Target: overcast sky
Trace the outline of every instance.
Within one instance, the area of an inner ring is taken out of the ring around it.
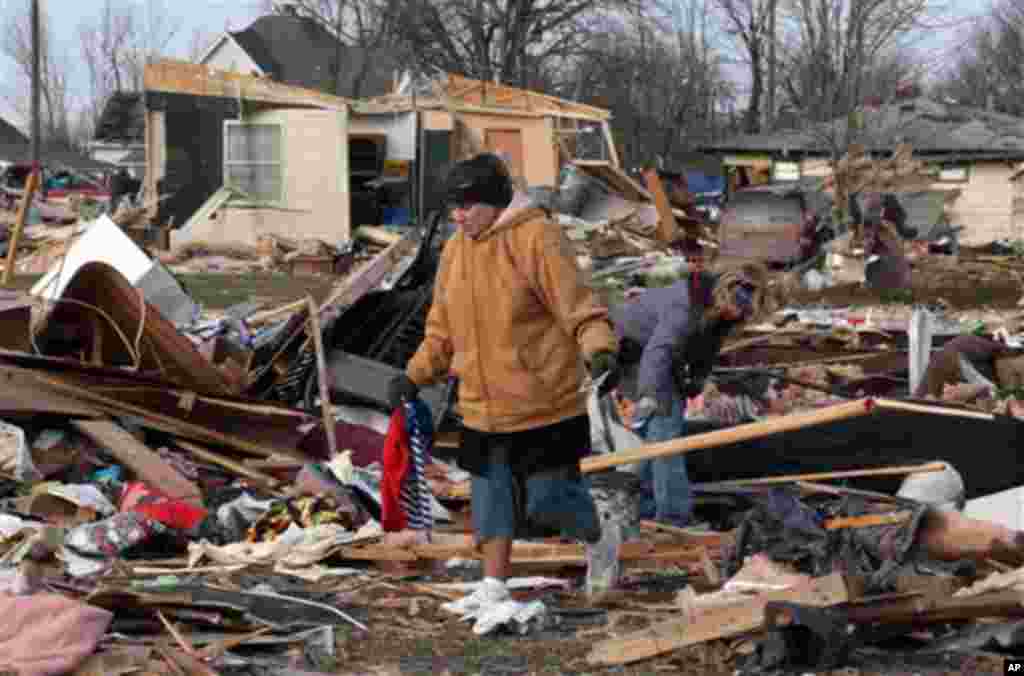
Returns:
[[[261,0],[156,0],[156,4],[163,4],[167,9],[167,14],[182,23],[172,43],[173,56],[186,57],[193,32],[197,29],[202,29],[216,36],[226,29],[242,30],[260,15]],[[72,63],[77,70],[73,79],[75,92],[81,97],[88,94],[87,73],[81,59],[77,39],[78,28],[81,23],[92,19],[102,4],[102,0],[39,0],[49,17],[55,36],[61,47],[68,50]],[[0,0],[0,14],[5,18],[18,11],[29,12],[30,0]],[[13,110],[11,102],[0,96],[0,114],[21,127],[23,122]],[[0,72],[9,83],[14,67],[6,57],[0,56]],[[141,6],[146,6],[146,0],[130,0]]]
[[[199,28],[215,35],[226,29],[242,30],[260,15],[261,0],[153,0],[158,4],[163,4],[170,15],[182,22],[172,46],[175,56],[185,58],[194,31]],[[76,33],[81,22],[91,19],[102,5],[102,0],[40,0],[50,18],[55,35],[62,48],[67,50],[77,71],[72,75],[73,91],[81,98],[88,94],[87,74],[81,62]],[[919,50],[927,53],[934,67],[941,67],[969,31],[969,26],[963,23],[929,32]],[[983,12],[990,0],[944,0],[949,10],[950,19],[964,20],[972,14]],[[0,16],[6,17],[17,11],[28,11],[30,0],[0,0]],[[0,91],[0,115],[21,126],[23,122],[14,112],[10,101],[3,97],[8,93]],[[8,83],[13,82],[13,65],[0,55],[0,75]],[[743,77],[744,67],[733,66],[728,69],[730,75]],[[148,0],[128,0],[144,6]]]

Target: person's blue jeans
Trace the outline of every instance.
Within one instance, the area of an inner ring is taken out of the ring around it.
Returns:
[[[640,505],[640,515],[642,519],[653,519],[662,523],[683,527],[689,522],[692,508],[692,496],[684,454],[645,461],[638,464],[639,477],[642,481]],[[685,399],[675,395],[672,403],[671,412],[667,415],[653,414],[639,431],[647,443],[653,443],[672,440],[685,435]]]

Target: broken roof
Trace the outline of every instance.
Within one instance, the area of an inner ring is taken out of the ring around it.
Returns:
[[[95,129],[94,140],[99,141],[127,143],[141,143],[144,139],[145,121],[143,95],[139,92],[115,92],[108,99]]]
[[[351,98],[380,95],[392,91],[394,73],[398,68],[397,57],[386,50],[370,50],[348,46],[341,43],[317,21],[306,17],[283,15],[267,15],[255,20],[246,30],[230,33],[231,37],[242,47],[267,76],[286,84],[329,92]],[[336,91],[336,77],[340,61],[340,81]]]
[[[207,66],[173,60],[165,60],[145,65],[144,86],[146,92],[160,92],[244,100],[287,106],[309,106],[340,110],[350,104],[350,100],[315,90],[302,88],[276,82],[267,78],[214,69]]]
[[[368,109],[378,107],[390,110],[408,110],[412,108],[415,93],[415,103],[417,108],[446,108],[467,111],[513,114],[532,116],[557,116],[596,121],[608,120],[612,115],[608,110],[529,90],[468,78],[456,74],[440,72],[437,76],[422,78],[416,82],[407,77],[403,85],[393,94],[371,98],[368,102],[360,102],[360,107]]]
[[[950,155],[973,159],[1024,159],[1024,119],[967,106],[939,102],[924,98],[916,98],[863,110],[864,126],[870,130],[860,141],[876,152],[888,152],[899,143],[910,143],[917,155]],[[844,137],[847,127],[847,119],[839,118],[811,129],[781,131],[768,134],[741,135],[700,149],[711,152],[789,152],[818,155],[829,154],[828,139]]]

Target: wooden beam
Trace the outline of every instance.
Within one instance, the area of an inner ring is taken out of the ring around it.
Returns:
[[[658,240],[667,245],[673,243],[679,234],[674,213],[656,168],[651,168],[643,172],[647,189],[653,197],[658,216],[658,221],[655,233]]]
[[[793,414],[657,443],[644,445],[630,450],[584,458],[581,462],[581,472],[586,473],[597,472],[656,458],[680,455],[699,450],[757,439],[770,435],[794,431],[815,425],[833,422],[869,415],[873,408],[873,399],[862,399],[833,406],[820,410]],[[455,486],[448,496],[456,499],[469,497],[470,491],[468,483]]]
[[[139,478],[169,497],[202,505],[202,495],[200,490],[195,484],[184,477],[155,452],[114,422],[107,420],[78,420],[71,423],[77,430],[110,452],[118,461],[129,469]]]
[[[601,124],[603,133],[609,154],[609,160],[612,166],[621,169],[621,162],[610,125],[607,120],[601,122]]]
[[[643,446],[627,451],[585,458],[581,464],[582,472],[589,473],[660,457],[669,457],[707,448],[746,441],[774,434],[794,431],[817,425],[869,415],[873,406],[871,399],[864,399],[829,407],[821,410],[783,416],[763,421],[745,424],[701,434]]]
[[[29,175],[16,218],[15,225],[8,244],[8,249],[2,282],[4,287],[8,287],[15,273],[17,251],[28,214],[36,191],[41,180],[39,167],[35,167]]]
[[[317,369],[318,383],[321,400],[322,418],[329,447],[330,459],[334,459],[338,452],[338,446],[336,430],[337,425],[332,414],[327,367],[320,320],[317,305],[312,295],[307,295],[309,310],[310,331],[313,339]]]
[[[350,560],[385,562],[414,562],[418,560],[448,560],[453,558],[482,559],[483,555],[470,544],[448,543],[438,543],[414,546],[408,548],[381,544],[347,545],[341,547],[338,552],[342,558]],[[570,566],[586,566],[585,547],[580,544],[537,544],[516,542],[512,548],[512,564],[554,564]],[[699,546],[657,545],[644,541],[625,542],[620,549],[620,561],[676,562],[700,562],[707,548]]]
[[[598,642],[587,656],[588,664],[604,666],[628,664],[708,641],[737,636],[761,628],[765,620],[765,606],[770,601],[787,601],[820,607],[825,607],[847,602],[850,596],[841,574],[833,574],[825,577],[813,579],[807,587],[767,593],[736,604],[709,608],[695,617],[669,620],[630,635]]]
[[[380,283],[406,255],[410,254],[415,247],[415,236],[411,233],[387,248],[355,274],[351,276],[333,290],[327,299],[321,304],[319,309],[321,313],[330,306],[348,307]]]
[[[887,399],[878,399],[875,404],[882,410],[902,411],[935,415],[972,418],[991,421],[995,419],[994,415],[978,411],[944,407]]]
[[[166,433],[208,443],[219,444],[242,452],[264,457],[270,457],[278,454],[295,455],[294,451],[269,447],[179,419],[168,416],[137,406],[119,401],[78,386],[70,384],[49,376],[33,372],[32,375],[39,384],[54,389],[76,400],[87,402],[93,407],[111,415],[129,415],[140,418],[145,426]]]
[[[337,110],[346,110],[351,102],[347,99],[327,94],[319,91],[282,84],[266,78],[213,69],[207,66],[172,60],[165,60],[145,65],[144,90],[223,98],[240,99],[295,106],[309,106]]]
[[[819,481],[866,477],[910,475],[942,471],[949,467],[945,462],[933,462],[928,464],[874,468],[829,472],[810,473],[727,481],[699,484],[695,484],[694,488],[699,488],[707,490],[725,489],[771,485],[783,483],[791,483],[805,481]]]
[[[256,482],[268,488],[276,490],[280,486],[280,482],[276,479],[242,463],[231,460],[184,439],[176,438],[174,444],[199,459],[219,466],[239,476]]]

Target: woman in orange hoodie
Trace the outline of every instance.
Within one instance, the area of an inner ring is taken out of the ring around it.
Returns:
[[[559,225],[552,223],[542,208],[512,207],[513,184],[502,160],[486,153],[456,164],[446,180],[447,201],[456,230],[442,254],[424,340],[404,372],[390,384],[392,406],[417,395],[418,389],[454,373],[459,379],[458,404],[465,426],[459,464],[473,475],[471,504],[474,533],[484,555],[484,580],[476,592],[449,609],[457,613],[508,598],[504,582],[508,574],[513,538],[542,530],[597,545],[603,535],[595,507],[579,469],[579,460],[589,452],[590,440],[585,401],[586,365],[595,379],[609,373],[602,387],[606,391],[615,385],[617,342],[605,308],[584,281],[571,246]]]

